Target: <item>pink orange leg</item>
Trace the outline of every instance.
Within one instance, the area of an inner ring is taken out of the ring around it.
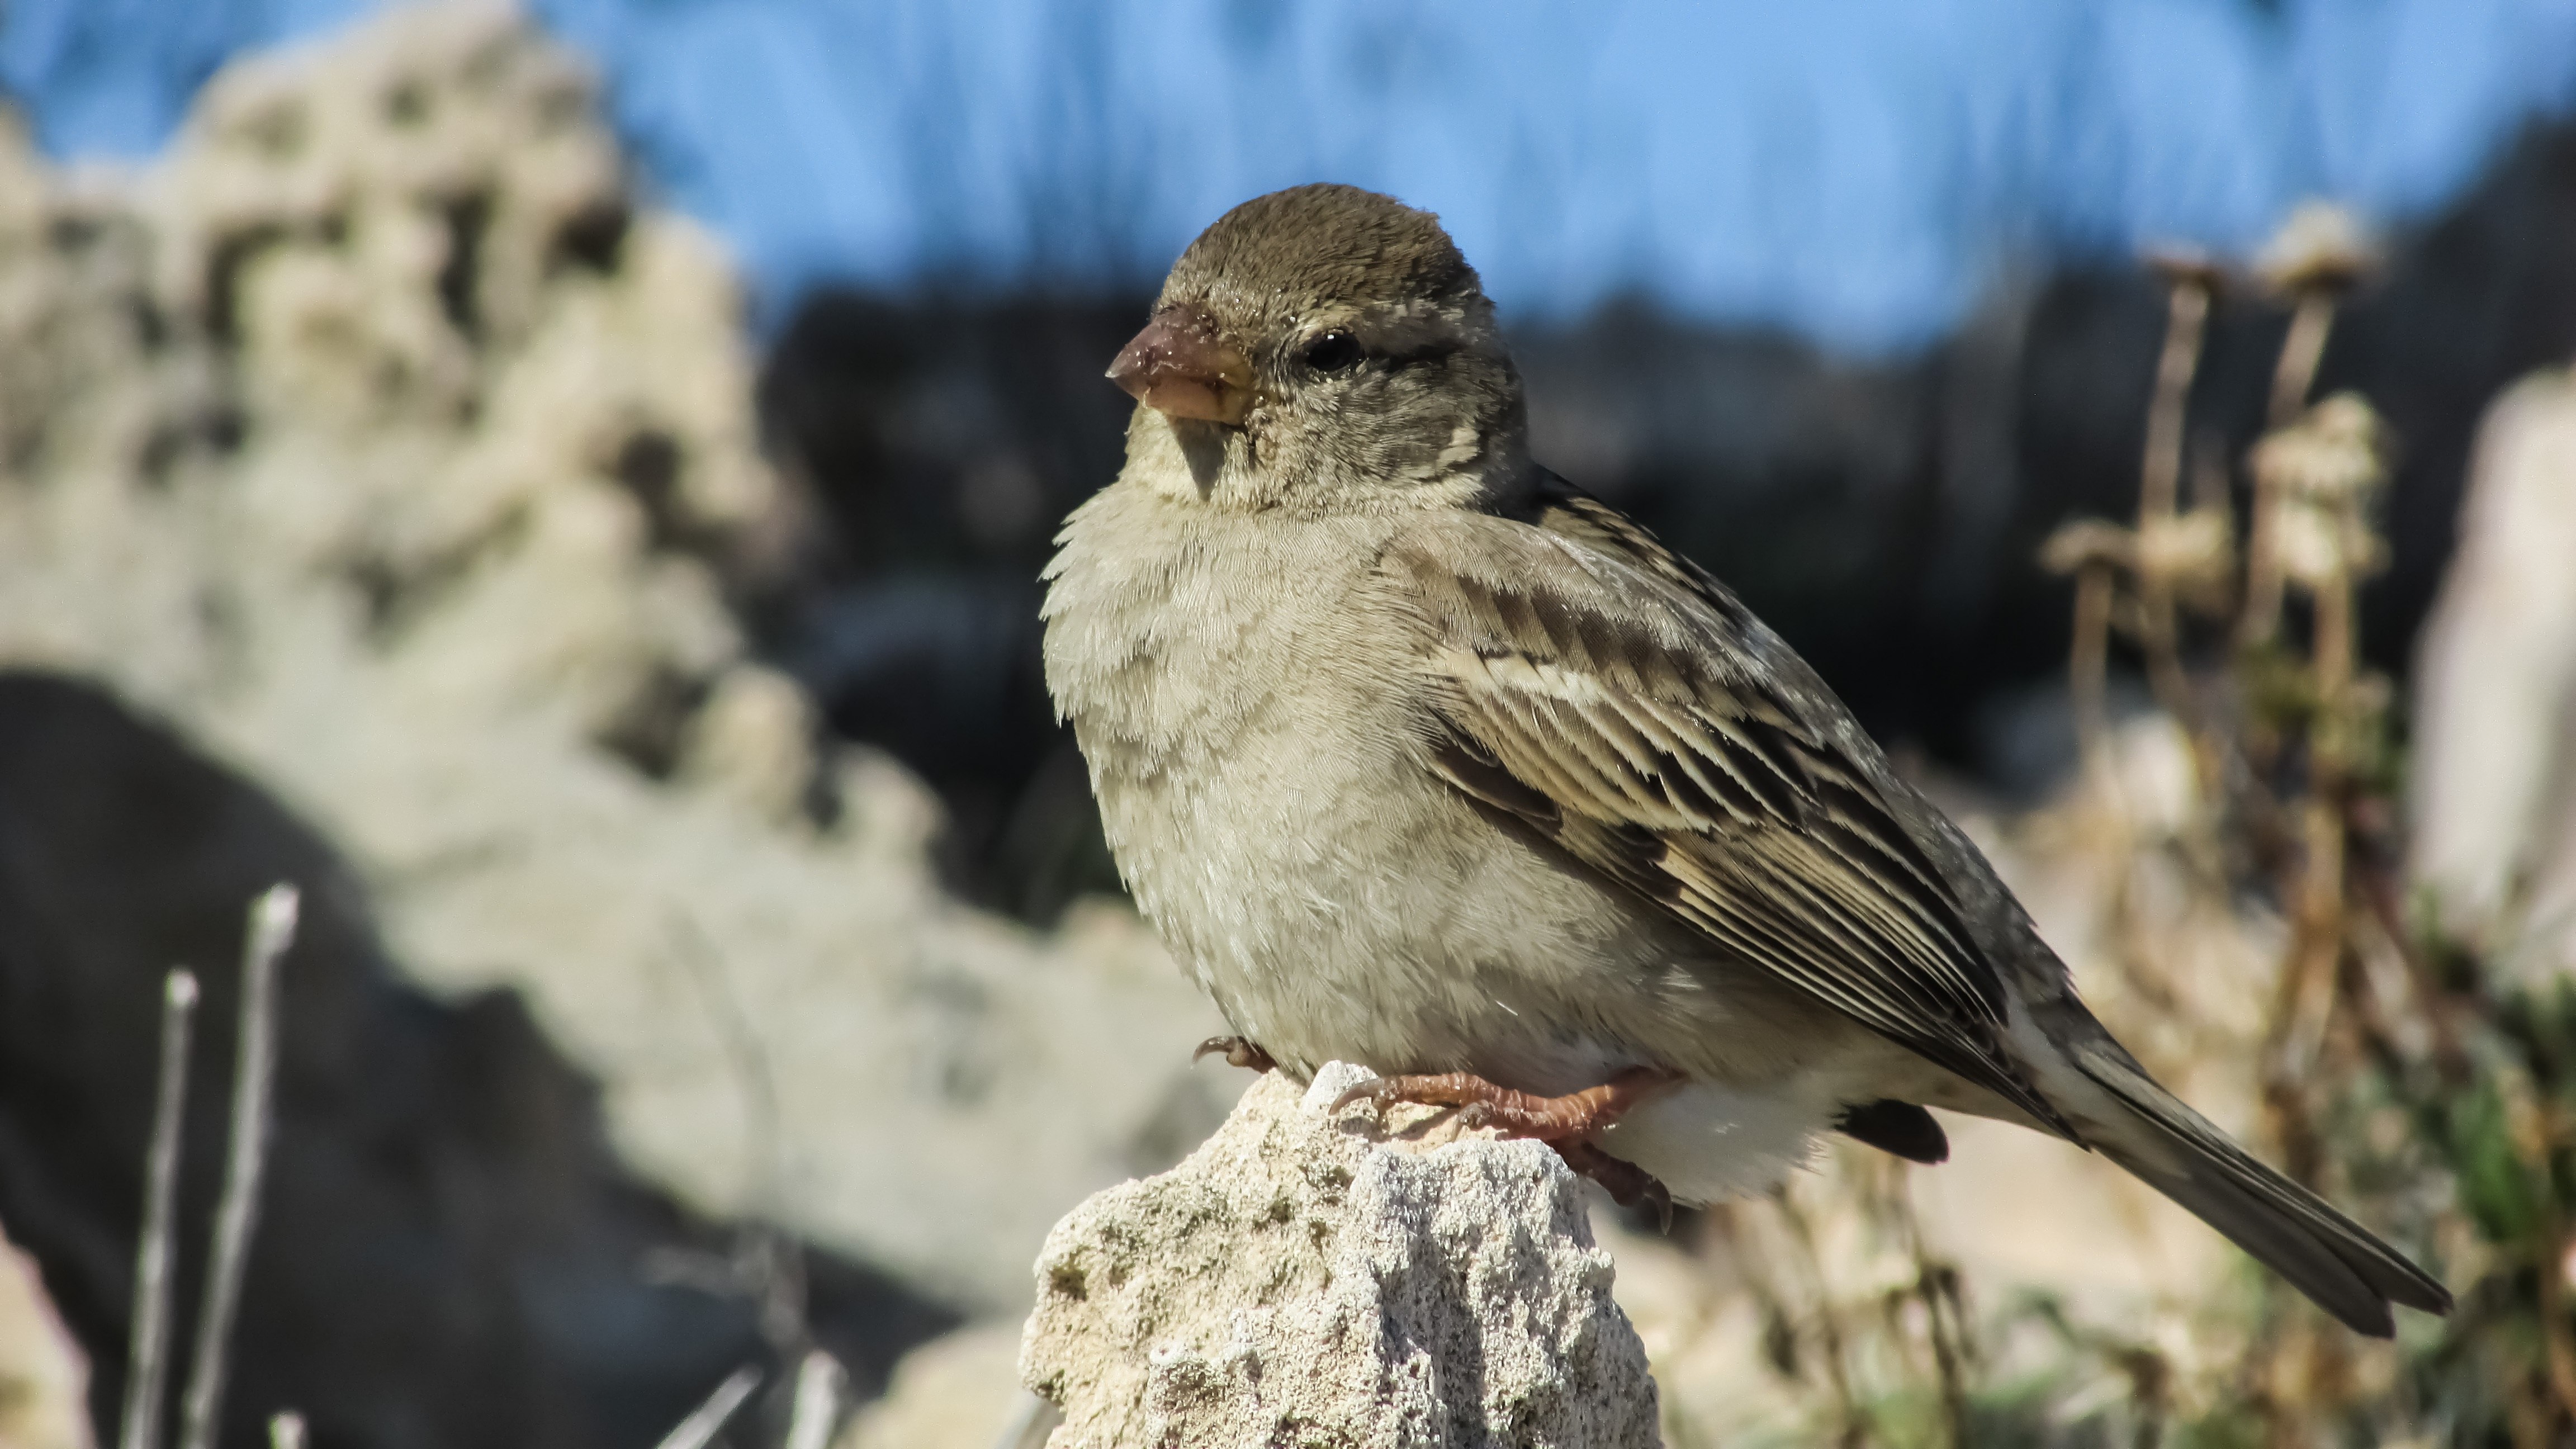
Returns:
[[[1334,1102],[1334,1111],[1365,1100],[1381,1107],[1398,1102],[1460,1109],[1460,1120],[1470,1126],[1492,1126],[1509,1137],[1538,1139],[1550,1145],[1575,1172],[1601,1183],[1622,1206],[1654,1203],[1662,1222],[1669,1226],[1672,1199],[1661,1183],[1635,1165],[1609,1155],[1594,1142],[1595,1136],[1640,1102],[1683,1080],[1678,1072],[1642,1067],[1622,1071],[1605,1084],[1557,1097],[1546,1097],[1505,1088],[1467,1072],[1386,1077],[1353,1087]]]
[[[1678,1072],[1643,1067],[1624,1070],[1605,1084],[1557,1097],[1545,1097],[1505,1088],[1467,1072],[1384,1077],[1350,1088],[1334,1103],[1335,1111],[1364,1100],[1383,1105],[1399,1102],[1461,1108],[1461,1120],[1470,1126],[1498,1128],[1505,1136],[1549,1141],[1585,1139],[1607,1127],[1636,1104],[1682,1079]]]

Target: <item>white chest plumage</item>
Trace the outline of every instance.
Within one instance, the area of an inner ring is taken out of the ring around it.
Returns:
[[[1274,1010],[1270,999],[1296,951],[1310,977],[1339,959],[1372,883],[1336,854],[1343,813],[1373,801],[1382,811],[1407,770],[1399,741],[1382,732],[1401,707],[1402,679],[1367,680],[1326,665],[1355,651],[1352,633],[1373,623],[1351,598],[1367,586],[1373,526],[1343,519],[1299,528],[1250,529],[1237,517],[1123,486],[1106,491],[1073,518],[1051,577],[1046,619],[1049,686],[1083,746],[1113,851],[1138,904],[1242,1032],[1268,1042],[1299,1012]],[[1250,580],[1296,578],[1293,590],[1250,586]]]
[[[1081,740],[1112,849],[1137,903],[1238,1029],[1302,1072],[1338,1055],[1383,1069],[1477,1069],[1518,1080],[1583,1083],[1630,1054],[1617,1021],[1624,1005],[1646,1010],[1671,943],[1655,924],[1601,908],[1600,887],[1542,860],[1524,843],[1473,820],[1473,807],[1424,769],[1420,685],[1399,666],[1360,667],[1354,660],[1406,661],[1418,651],[1397,635],[1421,625],[1376,577],[1375,557],[1402,520],[1332,519],[1293,524],[1228,515],[1120,484],[1076,513],[1049,578],[1047,656],[1050,688]],[[1605,1000],[1594,973],[1568,973],[1566,962],[1627,958],[1637,1001]]]
[[[1712,989],[1686,935],[1510,833],[1489,826],[1421,761],[1428,721],[1415,677],[1381,662],[1417,658],[1420,621],[1379,577],[1375,562],[1403,519],[1252,520],[1121,482],[1074,514],[1048,576],[1046,659],[1050,691],[1078,733],[1112,850],[1137,904],[1236,1029],[1301,1076],[1338,1057],[1385,1072],[1463,1070],[1534,1091],[1576,1091],[1630,1065],[1687,1061],[1705,1084],[1654,1105],[1616,1130],[1677,1189],[1709,1196],[1760,1185],[1797,1158],[1831,1112],[1840,1065],[1810,1033],[1718,1028],[1742,1006]],[[1697,1048],[1733,1042],[1725,1060]]]

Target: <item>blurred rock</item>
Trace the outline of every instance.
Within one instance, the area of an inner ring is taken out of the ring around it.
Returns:
[[[2413,876],[2428,890],[2440,929],[2484,949],[2509,970],[2524,975],[2576,971],[2576,374],[2555,370],[2533,376],[2499,399],[2481,430],[2455,556],[2420,645],[2414,689],[2411,793]]]
[[[1034,1405],[1018,1379],[1019,1322],[993,1321],[969,1326],[916,1348],[897,1365],[883,1397],[861,1409],[835,1443],[836,1449],[996,1449],[1010,1430]]]
[[[345,850],[382,916],[390,956],[415,980],[457,1000],[508,987],[599,1088],[610,1139],[623,1159],[705,1215],[763,1217],[962,1304],[1015,1312],[1045,1227],[1089,1190],[1174,1160],[1222,1117],[1235,1081],[1186,1058],[1216,1017],[1123,909],[1083,910],[1051,941],[950,902],[926,859],[939,804],[885,756],[826,742],[805,693],[752,658],[731,608],[779,579],[800,507],[759,455],[736,285],[712,244],[687,222],[634,204],[581,68],[502,7],[468,4],[391,11],[321,46],[249,61],[217,77],[167,158],[133,178],[69,178],[46,169],[13,132],[0,141],[0,658],[88,676],[274,790]]]
[[[39,1265],[0,1234],[0,1445],[10,1449],[89,1449],[94,1443],[87,1412],[87,1363],[45,1292]]]
[[[97,1424],[114,1426],[124,1373],[163,974],[175,963],[193,967],[203,987],[181,1162],[175,1323],[184,1354],[223,1155],[245,903],[272,882],[303,889],[301,931],[281,967],[282,1031],[273,1153],[248,1266],[227,1405],[229,1443],[261,1442],[265,1416],[293,1407],[324,1444],[616,1446],[652,1444],[726,1373],[778,1351],[764,1336],[764,1298],[795,1293],[791,1310],[873,1390],[902,1352],[955,1318],[879,1273],[812,1252],[796,1282],[754,1272],[744,1232],[693,1217],[618,1164],[605,1139],[597,1091],[546,1041],[515,994],[487,990],[439,1003],[397,980],[368,915],[365,888],[313,831],[256,788],[87,684],[0,670],[0,1218],[44,1267],[46,1285],[93,1361],[89,1403]]]
[[[1223,1129],[1175,1170],[1096,1195],[1055,1228],[1035,1269],[1040,1297],[1021,1351],[1024,1381],[1065,1411],[1051,1446],[1312,1444],[1316,1445],[1656,1445],[1656,1392],[1635,1333],[1611,1296],[1612,1262],[1593,1242],[1581,1184],[1545,1146],[1456,1131],[1447,1114],[1398,1107],[1392,1136],[1366,1111],[1328,1112],[1337,1094],[1372,1074],[1334,1062],[1307,1089],[1274,1072],[1247,1094]]]

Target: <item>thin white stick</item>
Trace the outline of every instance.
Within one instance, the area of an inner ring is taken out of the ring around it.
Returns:
[[[182,1449],[212,1449],[224,1386],[226,1349],[238,1306],[249,1243],[257,1221],[258,1194],[270,1125],[270,1109],[277,1054],[277,967],[295,935],[300,899],[293,885],[281,883],[260,895],[250,910],[240,983],[240,1017],[226,1173],[216,1208],[208,1269],[190,1375],[183,1400],[180,1442]]]
[[[745,1365],[727,1377],[705,1401],[663,1439],[657,1449],[704,1449],[759,1384],[764,1374],[756,1365]]]
[[[1024,1389],[1020,1392],[1020,1403],[995,1449],[1041,1449],[1064,1418],[1061,1408],[1054,1402]]]
[[[306,1426],[301,1414],[291,1411],[274,1414],[269,1424],[271,1449],[306,1449]]]
[[[165,1374],[176,1180],[187,1087],[187,1070],[194,1008],[199,989],[192,973],[176,968],[166,978],[160,1044],[155,1115],[147,1154],[142,1223],[137,1253],[132,1327],[119,1449],[156,1449]]]
[[[801,1362],[795,1386],[791,1423],[782,1449],[827,1449],[843,1400],[846,1374],[833,1356],[820,1348],[809,1351]]]

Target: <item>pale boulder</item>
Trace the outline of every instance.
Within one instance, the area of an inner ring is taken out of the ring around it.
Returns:
[[[1658,1444],[1656,1391],[1639,1338],[1612,1297],[1613,1263],[1593,1238],[1583,1186],[1544,1145],[1453,1131],[1439,1115],[1397,1108],[1391,1137],[1372,1109],[1329,1110],[1337,1095],[1369,1074],[1335,1062],[1306,1089],[1276,1073],[1251,1090],[1216,1136],[1169,1173],[1100,1192],[1055,1228],[1036,1267],[1038,1303],[1022,1348],[1022,1379],[1065,1414],[1049,1443],[1059,1449],[1172,1444],[1203,1446],[1642,1446]]]

